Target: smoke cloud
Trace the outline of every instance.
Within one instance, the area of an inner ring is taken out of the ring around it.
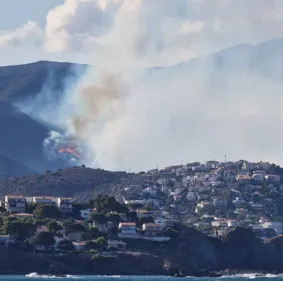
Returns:
[[[54,131],[50,131],[49,135],[48,136],[44,141],[43,143],[44,151],[45,156],[51,161],[56,160],[63,160],[66,164],[67,165],[74,165],[81,164],[83,160],[81,157],[83,154],[83,150],[78,146],[79,142],[71,137],[67,134],[61,133]]]
[[[241,45],[212,54],[214,51],[243,43],[257,44],[275,37],[282,36],[283,10],[283,1],[255,0],[246,1],[218,0],[205,1],[201,0],[154,0],[136,0],[104,1],[84,0],[73,1],[69,0],[49,13],[47,19],[45,48],[51,52],[75,52],[79,50],[87,56],[90,63],[94,65],[76,86],[68,91],[61,102],[57,104],[58,119],[68,135],[73,137],[77,143],[83,143],[84,162],[90,166],[114,170],[142,170],[190,161],[223,160],[226,153],[228,161],[243,158],[249,160],[265,160],[283,164],[283,159],[278,150],[283,140],[282,122],[283,88],[282,66],[283,58],[283,39],[272,40],[258,45]],[[56,141],[47,140],[47,147],[57,147],[57,144],[65,141],[53,134]],[[88,18],[93,12],[95,16]]]

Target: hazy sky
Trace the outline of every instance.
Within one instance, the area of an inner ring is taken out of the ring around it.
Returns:
[[[89,62],[90,58],[95,63],[99,63],[101,50],[105,49],[114,37],[129,45],[134,39],[139,46],[136,51],[143,54],[142,63],[149,65],[170,65],[224,48],[242,43],[255,43],[283,35],[283,0],[277,0],[64,0],[0,0],[0,65],[21,63],[34,61],[42,59],[59,60],[67,60]],[[123,46],[126,55],[127,47]]]
[[[31,20],[38,22],[44,28],[47,12],[52,8],[57,5],[64,3],[64,0],[0,0],[0,26],[2,30],[11,30],[15,29],[24,24],[28,21]]]

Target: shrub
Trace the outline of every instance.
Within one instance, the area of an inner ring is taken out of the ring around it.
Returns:
[[[96,263],[100,263],[114,260],[117,257],[113,256],[105,256],[99,255],[95,255],[92,257],[92,261]]]

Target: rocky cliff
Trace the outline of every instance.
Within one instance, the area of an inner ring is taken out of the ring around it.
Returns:
[[[98,255],[93,257],[93,254],[84,254],[60,256],[39,254],[21,253],[2,247],[0,250],[0,273],[26,274],[31,272],[46,273],[53,273],[117,275],[172,275],[180,273],[186,276],[190,275],[203,276],[215,276],[222,273],[225,274],[241,272],[257,271],[264,272],[283,272],[283,235],[279,236],[263,241],[255,237],[253,233],[250,229],[237,228],[221,239],[212,238],[204,235],[194,229],[184,228],[180,237],[174,239],[169,243],[155,243],[147,241],[128,241],[128,251],[105,258]]]

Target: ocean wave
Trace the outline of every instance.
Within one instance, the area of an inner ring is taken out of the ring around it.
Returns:
[[[26,274],[26,277],[31,278],[48,278],[52,279],[57,278],[81,278],[81,277],[70,275],[68,274],[64,276],[49,275],[39,274],[35,272],[28,274]]]
[[[244,278],[248,279],[263,278],[279,278],[283,277],[283,275],[281,274],[275,275],[277,274],[268,274],[252,273],[247,273],[245,274],[226,275],[219,277],[221,278]]]

